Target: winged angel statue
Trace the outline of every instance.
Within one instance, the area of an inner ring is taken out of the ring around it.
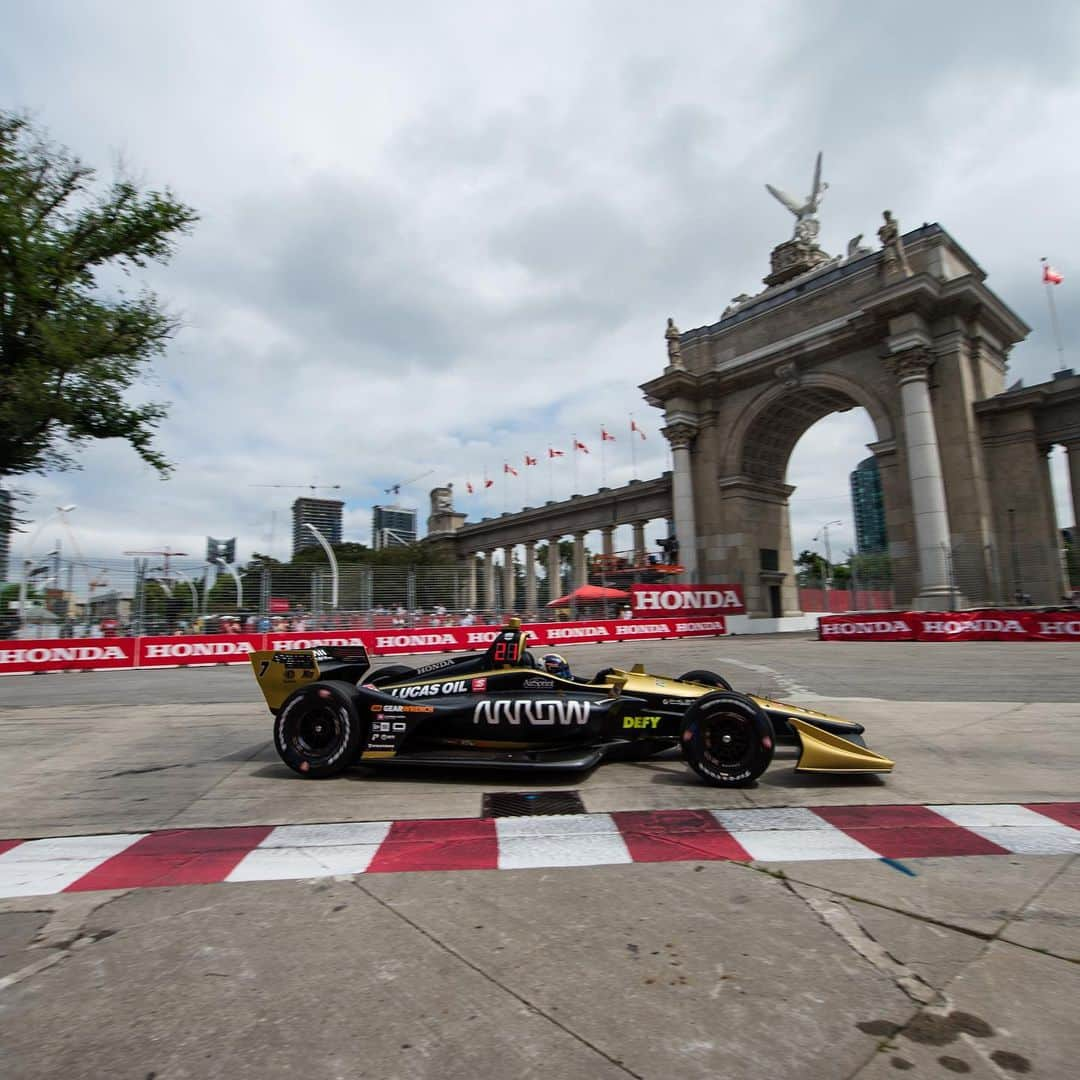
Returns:
[[[822,152],[817,155],[811,194],[803,200],[796,199],[785,192],[769,184],[765,185],[768,191],[796,216],[795,231],[795,239],[812,242],[816,239],[819,229],[819,225],[815,214],[829,185],[821,180]]]

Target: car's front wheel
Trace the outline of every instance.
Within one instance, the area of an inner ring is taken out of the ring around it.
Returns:
[[[286,765],[302,776],[308,778],[323,778],[339,774],[353,762],[365,734],[356,704],[357,692],[350,683],[326,680],[313,683],[296,691],[285,701],[276,718],[274,735],[277,752]]]
[[[718,691],[701,698],[688,710],[682,725],[680,745],[684,757],[690,767],[708,783],[717,786],[744,786],[751,783],[767,769],[773,757],[774,741],[772,726],[768,716],[752,699],[734,692]]]
[[[701,669],[695,669],[685,673],[677,679],[681,682],[693,682],[730,691],[734,689],[730,683],[722,676],[709,670]]]

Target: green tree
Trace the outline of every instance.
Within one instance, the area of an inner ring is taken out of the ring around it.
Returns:
[[[94,171],[61,149],[37,136],[25,118],[0,111],[0,477],[76,466],[73,451],[91,439],[122,438],[164,476],[170,465],[153,446],[154,434],[167,409],[160,403],[129,404],[125,395],[179,326],[151,291],[132,296],[110,286],[110,274],[168,260],[178,235],[189,231],[198,216],[169,192],[142,191],[122,177],[101,191],[93,185]]]

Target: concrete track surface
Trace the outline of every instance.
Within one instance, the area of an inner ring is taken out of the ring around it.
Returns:
[[[1000,854],[888,859],[839,857],[735,862],[706,858],[624,864],[377,874],[66,893],[0,900],[0,1077],[182,1078],[733,1077],[1074,1077],[1080,1041],[1073,1018],[1080,995],[1080,866],[1069,850],[1006,845]],[[606,765],[586,776],[360,771],[326,782],[302,782],[277,763],[268,718],[249,673],[237,668],[18,677],[0,679],[0,838],[19,839],[220,827],[477,818],[484,792],[573,789],[591,815],[701,807],[732,821],[731,812],[760,808],[970,804],[958,821],[985,805],[1068,803],[1080,801],[1080,653],[1075,645],[821,643],[802,636],[583,646],[563,650],[577,671],[638,662],[669,675],[704,666],[722,672],[739,688],[808,704],[866,724],[869,745],[898,761],[894,775],[836,780],[796,776],[786,751],[754,788],[724,791],[704,786],[671,754],[647,762]]]

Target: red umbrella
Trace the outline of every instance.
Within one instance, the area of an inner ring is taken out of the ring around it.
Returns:
[[[589,585],[585,585],[568,594],[548,603],[547,607],[559,607],[585,603],[627,599],[631,597],[629,593],[618,589]]]

